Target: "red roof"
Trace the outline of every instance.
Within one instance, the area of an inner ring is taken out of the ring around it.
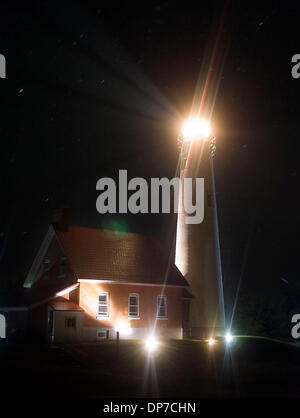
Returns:
[[[178,285],[179,286],[189,286],[181,273],[173,263],[169,263],[159,243],[154,237],[150,236],[133,233],[128,233],[75,226],[69,226],[68,232],[56,231],[58,237],[69,261],[78,279],[112,280],[127,283],[140,283]]]
[[[49,305],[50,306],[56,311],[82,311],[83,313],[83,309],[78,305],[72,302],[65,300],[64,300],[57,299],[50,302]]]

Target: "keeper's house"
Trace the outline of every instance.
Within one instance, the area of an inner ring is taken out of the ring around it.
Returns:
[[[155,238],[133,233],[126,233],[75,226],[68,226],[66,214],[62,211],[58,221],[51,225],[40,247],[24,284],[24,289],[21,295],[2,295],[0,302],[0,313],[2,328],[5,320],[5,328],[0,337],[37,339],[50,342],[94,341],[104,338],[115,338],[117,329],[120,333],[120,338],[144,338],[154,330],[156,336],[179,339],[183,337],[183,333],[188,331],[188,316],[191,294],[187,291],[188,284],[174,264],[169,262]]]

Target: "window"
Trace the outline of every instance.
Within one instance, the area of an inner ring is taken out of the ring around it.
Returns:
[[[76,328],[76,317],[67,317],[69,318],[65,318],[65,327],[68,328]]]
[[[65,277],[66,275],[67,260],[66,257],[61,257],[60,262],[60,268],[59,277]]]
[[[98,315],[99,317],[108,318],[109,316],[109,296],[107,292],[101,292],[99,295],[98,311]]]
[[[129,294],[128,303],[128,317],[132,318],[136,318],[139,317],[139,295],[137,294]]]
[[[45,258],[43,262],[43,272],[44,278],[46,278],[47,279],[49,275],[50,267],[50,260],[49,258]]]
[[[108,337],[108,335],[109,331],[107,330],[108,331],[104,330],[100,330],[102,331],[97,331],[97,338],[100,339],[107,339]]]
[[[157,298],[157,317],[160,318],[166,318],[167,314],[166,296],[164,295],[159,295]]]

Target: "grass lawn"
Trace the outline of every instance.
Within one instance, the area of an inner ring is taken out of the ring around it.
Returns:
[[[300,348],[282,343],[260,338],[239,337],[235,339],[228,349],[222,341],[211,347],[203,341],[169,341],[161,342],[159,348],[153,356],[149,357],[141,341],[120,341],[119,359],[116,358],[115,341],[104,341],[97,343],[85,343],[62,346],[52,346],[33,344],[14,344],[1,342],[0,347],[1,374],[0,389],[2,395],[16,399],[27,398],[56,399],[111,397],[177,397],[196,398],[259,397],[298,397],[300,393]]]

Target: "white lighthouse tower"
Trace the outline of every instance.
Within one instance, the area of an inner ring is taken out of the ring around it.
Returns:
[[[181,190],[183,190],[184,178],[204,178],[204,217],[202,222],[198,224],[187,224],[185,220],[186,217],[182,203],[182,195],[180,199],[177,223],[175,263],[190,285],[190,290],[194,297],[190,302],[189,325],[189,330],[185,330],[191,337],[208,338],[223,334],[225,326],[223,293],[217,213],[214,178],[213,161],[215,150],[215,138],[210,138],[210,129],[208,123],[195,119],[187,121],[183,129],[183,135],[180,139],[181,150],[180,155],[180,166]]]

